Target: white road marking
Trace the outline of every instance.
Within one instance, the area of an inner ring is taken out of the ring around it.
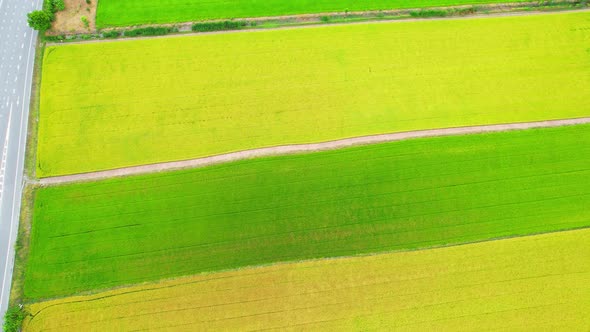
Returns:
[[[10,123],[12,112],[12,104],[9,112],[8,125],[5,141],[2,154],[2,160],[0,166],[0,178],[1,176],[0,187],[4,188],[3,187],[4,177],[5,172],[7,155],[9,139],[11,137],[9,136],[10,130]],[[0,205],[2,201],[2,190],[0,190]]]

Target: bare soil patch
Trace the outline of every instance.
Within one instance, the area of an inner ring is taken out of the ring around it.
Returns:
[[[87,4],[87,0],[65,0],[65,10],[57,12],[55,15],[55,20],[52,25],[52,29],[47,32],[47,35],[72,34],[95,32],[96,28],[95,23],[97,0],[89,0]],[[84,23],[81,17],[85,17],[88,22],[88,27]]]

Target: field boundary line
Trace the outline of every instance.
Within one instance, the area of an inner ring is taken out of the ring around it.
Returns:
[[[337,261],[358,258],[362,258],[380,256],[403,253],[418,252],[445,249],[456,247],[461,247],[492,242],[530,238],[585,231],[590,230],[590,226],[579,226],[581,227],[568,228],[522,234],[517,234],[464,242],[436,245],[425,247],[416,248],[396,249],[378,252],[372,252],[338,256],[330,256],[287,261],[277,261],[269,263],[265,263],[198,273],[190,275],[185,275],[160,279],[141,283],[132,283],[120,285],[108,288],[101,288],[79,293],[69,296],[60,296],[36,300],[31,303],[40,303],[53,301],[61,299],[70,299],[70,301],[56,304],[43,308],[35,313],[31,313],[32,318],[49,307],[58,306],[66,304],[94,301],[99,301],[103,299],[134,293],[135,291],[127,292],[126,289],[130,289],[136,287],[151,287],[140,290],[143,292],[175,287],[178,285],[168,285],[162,286],[163,283],[172,283],[179,280],[200,276],[205,277],[214,277],[206,280],[215,279],[215,275],[243,270],[251,270],[254,274],[258,273],[257,270],[264,268],[316,262]],[[102,293],[111,291],[122,291],[124,292],[103,296],[96,296]],[[83,300],[78,300],[79,297],[92,297],[94,298]]]
[[[439,17],[415,18],[387,19],[379,19],[354,22],[346,22],[315,24],[305,24],[287,25],[275,27],[265,27],[235,30],[226,30],[203,32],[186,32],[155,36],[147,36],[129,37],[110,39],[94,39],[63,42],[46,42],[46,46],[54,46],[76,44],[82,44],[112,42],[122,42],[136,40],[156,39],[167,38],[175,38],[193,36],[219,34],[250,33],[279,30],[306,29],[353,25],[366,24],[388,24],[431,21],[446,20],[462,20],[507,17],[550,15],[555,15],[569,13],[590,12],[590,8],[575,8],[573,9],[546,10],[508,11],[509,12],[477,13],[472,15]],[[155,24],[151,25],[145,25],[146,27],[157,26],[173,26],[174,24]],[[461,6],[455,7],[432,7],[435,8],[460,8]],[[242,20],[252,20],[252,18],[245,18]],[[110,27],[105,30],[115,30]],[[331,13],[323,13],[326,15]]]
[[[284,145],[244,150],[211,156],[178,161],[165,162],[100,171],[42,178],[35,182],[41,185],[52,185],[86,181],[91,181],[111,178],[176,170],[198,168],[218,164],[261,157],[285,155],[339,149],[354,146],[365,145],[428,137],[452,136],[472,134],[543,128],[566,126],[590,123],[590,117],[579,118],[502,124],[471,126],[421,130],[362,136],[316,143]]]

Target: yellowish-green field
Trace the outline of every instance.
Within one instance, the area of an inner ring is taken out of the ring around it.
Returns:
[[[43,177],[194,158],[259,147],[323,141],[354,136],[432,128],[590,116],[590,31],[590,14],[584,12],[534,16],[350,25],[209,35],[47,47],[44,59],[37,165],[37,175]]]
[[[496,329],[519,330],[588,330],[590,326],[590,230],[586,229],[428,250],[286,264],[190,277],[114,290],[89,296],[79,296],[33,304],[28,309],[34,315],[25,322],[24,331],[99,331],[159,329],[182,331],[216,330],[301,329],[333,330],[362,329],[389,329],[422,331]]]

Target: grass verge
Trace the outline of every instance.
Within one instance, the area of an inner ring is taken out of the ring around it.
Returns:
[[[27,138],[24,166],[24,170],[25,174],[28,179],[33,179],[35,178],[37,147],[38,133],[40,114],[40,97],[43,59],[45,52],[45,43],[41,42],[38,37],[36,47],[35,58],[33,71],[31,93],[31,98],[29,108],[29,112]]]
[[[14,307],[25,302],[24,295],[24,285],[26,261],[29,255],[31,228],[33,217],[34,195],[35,187],[32,185],[26,185],[23,191],[22,204],[19,223],[19,228],[17,240],[15,246],[15,261],[13,269],[13,276],[10,297],[10,306]]]

